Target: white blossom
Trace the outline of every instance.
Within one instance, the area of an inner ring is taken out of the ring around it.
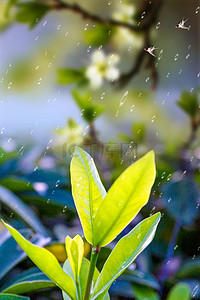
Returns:
[[[90,66],[89,65],[86,71],[86,76],[89,80],[90,84],[92,88],[97,88],[101,86],[103,82],[104,78],[105,79],[112,82],[113,81],[117,80],[119,77],[119,71],[117,67],[116,66],[119,61],[119,56],[116,54],[114,54],[106,56],[102,50],[98,50],[94,51],[91,58],[92,62]]]

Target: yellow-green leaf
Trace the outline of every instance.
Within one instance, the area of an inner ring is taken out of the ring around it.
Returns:
[[[89,243],[93,244],[94,236],[93,230],[94,224],[94,218],[97,211],[105,196],[106,196],[106,192],[101,182],[98,172],[96,168],[93,160],[90,155],[83,150],[76,146],[75,154],[71,162],[71,172],[72,192],[76,207],[81,221],[85,236]]]
[[[151,189],[155,179],[155,171],[154,152],[151,151],[125,170],[114,183],[109,190],[99,209],[94,217],[93,224],[93,228],[92,232],[94,232],[93,243],[94,246],[104,246],[111,242],[130,222],[138,213],[141,209],[148,201]]]
[[[106,261],[102,270],[95,285],[93,294],[91,299],[96,299],[100,295],[109,289],[114,280],[121,275],[124,271],[136,258],[150,243],[154,237],[156,230],[158,224],[160,220],[160,213],[157,213],[152,216],[146,219],[141,222],[129,233],[120,240],[115,247]]]
[[[68,235],[66,238],[66,243],[65,241],[66,249],[67,253],[70,264],[73,272],[76,283],[78,283],[78,280],[82,262],[84,251],[84,244],[82,238],[78,235],[76,235],[72,240]]]
[[[184,283],[179,283],[175,285],[170,291],[167,297],[167,300],[190,300],[191,298],[191,293],[190,289],[188,285]]]
[[[60,265],[54,255],[46,249],[36,246],[25,239],[19,232],[9,225],[2,221],[5,226],[10,232],[13,237],[20,246],[26,253],[28,256],[38,267],[43,272],[60,288],[67,294],[68,294],[70,298],[75,300],[76,298],[76,292],[74,283],[71,277],[66,274],[62,269]]]

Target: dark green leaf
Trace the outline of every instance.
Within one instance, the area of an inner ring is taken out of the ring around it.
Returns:
[[[58,69],[57,72],[58,76],[57,77],[57,82],[64,85],[72,84],[77,83],[83,80],[84,80],[84,70],[82,69],[78,69],[67,68],[63,69]]]
[[[33,268],[33,269],[26,271],[21,274],[13,281],[6,285],[1,288],[1,292],[5,293],[20,294],[25,294],[25,293],[33,291],[48,288],[56,286],[55,285],[51,280],[38,269],[37,268]]]
[[[98,25],[98,24],[94,27],[90,29],[89,27],[84,33],[84,39],[86,43],[93,46],[98,47],[107,43],[110,39],[114,31],[114,28],[111,32],[111,26],[103,25]]]
[[[143,286],[135,284],[133,284],[133,289],[135,297],[136,300],[159,300],[160,298],[157,292],[148,287]]]
[[[180,100],[177,101],[177,105],[183,109],[190,117],[194,118],[198,112],[199,110],[198,97],[196,93],[192,93],[187,91],[183,91],[180,97]]]
[[[28,297],[21,296],[9,294],[0,294],[0,300],[30,300],[30,298]]]
[[[200,258],[194,258],[196,259],[191,261],[191,260],[187,262],[183,265],[181,267],[176,275],[176,277],[180,278],[184,278],[199,277],[200,279]]]
[[[1,264],[0,273],[0,279],[5,275],[20,262],[26,257],[26,253],[21,250],[23,249],[20,248],[12,237],[7,230],[3,230],[0,234],[0,266]],[[30,240],[37,245],[42,246],[46,245],[49,241],[49,239],[45,238],[39,234],[35,234],[34,236],[32,230],[28,229],[24,229],[20,231],[22,232],[22,234],[28,239]]]
[[[80,109],[81,109],[83,118],[89,123],[96,119],[98,116],[102,114],[105,108],[102,105],[94,103],[90,94],[90,93],[87,92],[83,94],[84,93],[80,93],[76,90],[72,90],[72,95],[76,103]]]
[[[29,24],[29,28],[31,29],[35,27],[40,20],[45,16],[50,9],[50,6],[41,3],[35,2],[25,2],[23,3],[19,3],[17,7],[18,7],[18,10],[15,17],[17,21],[21,23],[25,23]]]
[[[175,219],[180,219],[183,225],[190,225],[194,221],[198,214],[197,203],[198,205],[198,199],[200,199],[200,193],[199,188],[194,180],[186,174],[183,178],[178,181],[172,179],[164,185],[163,192],[164,199],[165,205],[170,215]]]

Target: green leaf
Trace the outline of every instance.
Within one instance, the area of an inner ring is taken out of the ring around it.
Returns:
[[[105,109],[103,105],[97,104],[95,104],[92,100],[91,94],[87,92],[85,93],[81,93],[76,90],[72,90],[72,95],[76,103],[82,111],[82,115],[85,120],[90,123],[100,115],[101,115],[104,110]]]
[[[84,33],[84,39],[87,44],[97,47],[103,45],[109,41],[113,33],[114,29],[112,30],[112,34],[110,34],[111,32],[111,26],[105,25],[100,25],[96,24],[94,28],[90,29],[87,29]]]
[[[1,292],[5,293],[20,294],[24,294],[30,292],[48,288],[56,286],[55,285],[55,283],[54,283],[45,275],[38,269],[34,268],[32,269],[24,272],[13,281],[9,282],[9,284],[5,286],[1,289]]]
[[[31,184],[27,184],[30,182],[27,180],[14,175],[10,175],[10,176],[5,177],[0,180],[0,184],[9,190],[10,190],[15,193],[21,192],[27,190],[33,190],[33,188]]]
[[[141,143],[144,142],[145,137],[146,133],[146,131],[145,124],[143,123],[134,123],[132,127],[132,131],[134,139],[137,143]]]
[[[125,170],[118,178],[111,187],[96,214],[93,221],[94,241],[94,246],[104,246],[111,242],[132,220],[138,213],[141,209],[148,201],[151,189],[155,179],[155,171],[154,152],[152,151],[144,156]]]
[[[189,278],[200,277],[200,258],[196,257],[195,260],[186,262],[185,264],[181,266],[177,274],[176,273],[176,277],[181,278]]]
[[[16,5],[19,0],[8,0],[7,4],[6,2],[5,15],[8,19],[9,18],[11,9]]]
[[[71,166],[70,170],[71,172],[72,192],[75,203],[82,225],[84,232],[86,238],[89,243],[93,244],[94,236],[93,228],[94,218],[96,212],[103,200],[106,195],[106,192],[102,184],[97,170],[93,160],[90,155],[80,148],[76,146],[74,155],[71,162]]]
[[[83,256],[84,252],[84,243],[81,237],[82,236],[77,235],[72,239],[68,236],[66,237],[65,244],[66,249],[67,253],[68,259],[70,263],[73,273],[76,283],[78,283],[78,280],[82,263]]]
[[[151,288],[135,284],[133,285],[133,289],[135,297],[136,300],[159,300],[160,298],[156,291],[152,290]]]
[[[84,69],[79,69],[66,68],[62,69],[58,69],[57,72],[58,76],[57,77],[57,82],[64,85],[73,84],[81,81],[84,80]]]
[[[191,117],[194,118],[198,112],[199,110],[199,108],[198,97],[196,93],[192,93],[187,91],[185,91],[181,94],[179,102],[178,100],[177,103],[177,105]]]
[[[189,175],[185,175],[183,178],[179,178],[179,181],[171,179],[169,182],[165,183],[163,190],[163,194],[164,196],[163,200],[170,215],[172,217],[175,219],[180,219],[182,224],[186,225],[190,225],[195,219],[198,215],[197,204],[200,197],[200,193],[199,188],[193,178]]]
[[[25,3],[20,3],[17,5],[18,9],[18,10],[15,17],[18,22],[23,23],[28,23],[30,29],[34,28],[37,24],[47,13],[50,9],[50,6],[41,3],[35,2],[23,2]]]
[[[3,186],[0,186],[0,201],[6,205],[8,207],[14,212],[22,218],[26,224],[27,224],[37,232],[41,233],[42,234],[47,235],[46,229],[44,227],[37,216],[38,215],[35,215],[31,209],[25,204],[14,194]]]
[[[12,237],[9,232],[5,229],[0,234],[0,266],[1,264],[0,273],[0,279],[4,276],[13,268],[19,263],[26,257],[26,253],[18,246],[16,242]],[[43,236],[39,234],[34,234],[32,230],[30,229],[22,229],[21,231],[25,238],[31,240],[31,242],[41,247],[46,245],[49,241],[50,239]]]
[[[191,292],[187,284],[183,283],[179,283],[175,285],[170,291],[167,297],[167,300],[190,300],[191,298]]]
[[[30,298],[28,297],[21,296],[9,294],[0,294],[0,300],[30,300]]]
[[[84,295],[87,282],[87,276],[89,271],[90,263],[86,258],[83,258],[81,267],[79,279],[80,283],[81,292],[82,298]],[[74,279],[74,278],[73,274],[68,258],[63,266],[63,270],[70,276]],[[95,284],[97,280],[99,275],[99,272],[96,267],[95,270],[93,280],[93,284]],[[64,293],[63,294],[64,300],[70,300],[68,296]],[[109,300],[110,298],[108,292],[103,299],[105,300],[107,299]],[[100,298],[98,299],[100,300]]]
[[[124,271],[135,259],[149,244],[152,240],[155,234],[156,229],[160,220],[160,213],[157,213],[141,222],[129,233],[120,240],[115,247],[108,258],[100,274],[96,284],[93,292],[92,299],[94,299],[99,295],[105,291],[109,289],[110,286],[116,278],[120,276]]]
[[[4,222],[3,223],[10,232],[14,238],[20,246],[26,253],[28,256],[38,267],[43,272],[60,288],[68,294],[70,298],[76,300],[75,286],[73,281],[62,269],[57,260],[53,254],[47,250],[34,245],[28,241],[16,230],[9,225]]]

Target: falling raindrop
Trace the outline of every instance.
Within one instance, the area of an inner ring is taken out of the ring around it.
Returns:
[[[126,91],[122,97],[120,103],[120,107],[126,102],[128,95],[128,91]]]
[[[148,82],[150,78],[148,76],[145,81]]]
[[[198,14],[200,9],[200,6],[198,6],[195,11],[196,14]]]
[[[92,47],[90,45],[87,49],[87,53],[89,53],[90,52]]]
[[[63,211],[64,213],[66,211],[67,207],[68,206],[64,206]]]
[[[55,185],[55,187],[58,187],[60,183],[60,179],[59,181],[58,179]]]
[[[101,95],[100,99],[103,100],[105,95],[105,93],[104,91]]]
[[[89,24],[86,24],[84,28],[85,32],[88,28]]]
[[[36,66],[35,70],[38,70],[39,68],[39,66]]]
[[[42,80],[42,78],[39,78],[38,83],[36,84],[40,85]]]
[[[163,49],[161,49],[158,55],[158,61],[162,59],[163,53]]]
[[[156,29],[159,29],[161,23],[159,21],[156,26]]]
[[[57,28],[58,31],[61,27],[61,25],[58,25]]]
[[[170,75],[169,71],[166,76],[168,78]]]
[[[3,127],[0,132],[1,136],[4,132],[5,130],[5,127]]]
[[[192,291],[192,297],[195,297],[199,289],[199,285],[196,285]]]
[[[179,54],[177,53],[174,58],[175,62],[178,58]]]
[[[141,15],[141,19],[143,19],[145,17],[146,13],[147,12],[143,12]]]
[[[130,113],[131,112],[134,110],[135,106],[136,105],[132,105],[130,109]]]
[[[119,110],[118,110],[115,115],[116,118],[119,114]]]
[[[179,72],[180,75],[182,73],[182,69],[180,69]]]
[[[37,35],[35,39],[37,41],[39,37]]]
[[[166,172],[163,172],[161,176],[161,179],[165,179],[164,178],[166,174]]]
[[[18,151],[19,154],[22,155],[24,151],[24,146],[22,146]]]
[[[200,77],[200,71],[197,75],[197,77]]]
[[[48,150],[51,146],[53,140],[51,139],[48,143],[46,149]]]
[[[156,116],[154,115],[151,120],[152,124],[155,120]]]
[[[8,85],[8,89],[10,89],[12,85],[12,83],[11,81]]]
[[[190,56],[189,52],[186,56],[186,58],[187,60]]]
[[[169,174],[167,177],[167,181],[169,181],[171,179],[172,175],[173,174]]]
[[[82,109],[80,115],[83,116],[85,109]]]

